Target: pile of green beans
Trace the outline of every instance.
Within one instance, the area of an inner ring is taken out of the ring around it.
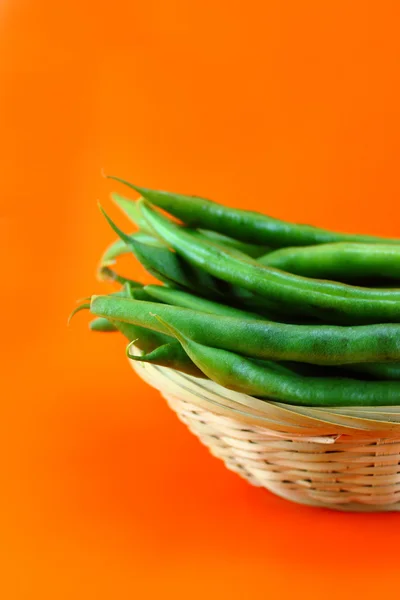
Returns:
[[[112,199],[137,229],[128,235],[101,209],[118,238],[103,252],[98,271],[99,279],[113,282],[120,290],[107,295],[93,296],[73,312],[88,309],[94,316],[89,329],[98,332],[120,332],[128,341],[127,353],[131,359],[174,369],[195,377],[208,378],[228,388],[259,398],[303,406],[382,406],[400,405],[400,286],[400,240],[355,234],[333,232],[320,228],[291,223],[250,211],[230,208],[202,198],[141,188],[115,177],[110,177],[141,194],[137,201],[112,193]],[[142,284],[114,269],[119,257],[130,253],[154,279],[151,283]],[[129,353],[133,343],[140,351],[139,355]]]

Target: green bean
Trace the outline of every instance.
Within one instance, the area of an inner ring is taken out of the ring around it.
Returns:
[[[244,243],[239,240],[230,237],[213,231],[202,230],[198,230],[198,234],[203,238],[209,239],[215,243],[241,252],[249,256],[256,258],[268,253],[269,247],[250,243]],[[133,223],[135,223],[140,230],[149,234],[151,233],[151,230],[146,222],[141,215],[135,202],[119,194],[113,193],[112,192],[111,197],[116,204]]]
[[[144,352],[150,352],[159,346],[171,342],[171,337],[166,334],[160,332],[156,332],[144,327],[128,323],[113,319],[110,319],[111,323],[124,335],[128,341],[135,341],[135,345]]]
[[[223,294],[218,289],[216,279],[201,270],[193,267],[174,252],[171,252],[165,245],[158,247],[140,243],[133,238],[129,236],[116,226],[100,206],[100,209],[107,221],[120,238],[129,246],[136,257],[142,265],[148,272],[159,280],[165,283],[170,284],[170,283],[191,289],[198,289],[213,294],[222,298]]]
[[[193,238],[205,243],[210,246],[217,250],[221,250],[230,255],[237,258],[254,263],[254,264],[258,264],[255,258],[253,258],[236,247],[232,245],[226,245],[215,239],[205,236],[198,230],[185,227],[185,232]],[[161,241],[162,237],[158,236]],[[155,235],[158,232],[154,231]]]
[[[205,375],[200,371],[189,357],[179,342],[175,341],[160,346],[156,348],[151,352],[140,355],[134,355],[130,354],[130,348],[132,343],[127,346],[127,355],[129,359],[137,361],[150,363],[169,368],[182,372],[195,377],[205,378]]]
[[[284,305],[259,295],[239,286],[228,284],[229,286],[226,293],[229,299],[230,303],[235,305],[243,309],[249,310],[258,314],[265,319],[284,323],[303,324],[309,324],[320,321],[315,318],[311,318],[307,313],[307,311],[298,306],[294,308],[289,306]]]
[[[138,289],[143,288],[143,285],[133,280],[120,275],[116,272],[108,267],[101,267],[98,273],[98,277],[100,281],[107,281],[114,282],[118,283],[122,285],[129,284],[130,288],[136,288]]]
[[[135,256],[146,270],[157,279],[170,287],[175,287],[195,293],[218,302],[233,305],[243,310],[254,312],[265,318],[279,321],[290,322],[300,320],[293,315],[293,311],[268,299],[256,295],[249,291],[207,274],[203,270],[192,265],[176,253],[166,249],[161,251],[144,245],[135,244]],[[301,310],[297,310],[297,314],[301,314]]]
[[[148,225],[141,215],[136,203],[129,199],[119,194],[113,192],[111,194],[111,198],[114,202],[131,221],[143,232],[151,235],[151,231]]]
[[[100,263],[100,269],[107,266],[115,264],[116,260],[119,256],[130,253],[131,251],[130,247],[122,240],[118,239],[108,246],[104,252],[101,258]]]
[[[252,261],[240,260],[197,239],[150,207],[142,199],[139,203],[143,214],[153,229],[178,253],[194,265],[203,269],[210,274],[273,300],[292,307],[299,307],[311,316],[333,319],[344,322],[357,323],[400,322],[400,290],[388,290],[357,287],[339,283],[313,279],[287,273],[274,268],[256,264]]]
[[[113,318],[104,319],[102,321],[108,321],[109,325],[114,327],[127,338],[129,342],[134,341],[136,346],[145,353],[149,353],[159,346],[174,342],[173,338],[163,331],[155,331],[150,328],[143,327],[139,325]],[[68,324],[74,315],[83,310],[90,310],[90,304],[82,304],[73,310],[69,317]],[[111,299],[118,300],[124,299],[132,301],[131,297],[123,296],[126,292],[123,290],[107,297]],[[94,324],[95,330],[99,331],[99,324]],[[90,323],[90,329],[95,321],[100,321],[100,319],[96,319]]]
[[[103,318],[96,318],[91,321],[89,325],[90,330],[100,332],[115,332],[119,330],[108,320]]]
[[[106,213],[101,209],[109,224],[130,246],[136,257],[142,265],[150,274],[163,283],[189,290],[221,302],[227,302],[256,312],[265,318],[281,321],[298,322],[292,310],[270,300],[257,295],[239,286],[234,286],[220,279],[210,276],[201,269],[192,265],[176,253],[165,247],[156,248],[150,245],[138,243],[135,239],[131,238],[116,226]],[[297,308],[295,313],[302,314],[301,310]],[[100,269],[102,274],[104,269]]]
[[[109,318],[110,322],[131,342],[135,339],[135,345],[144,352],[150,352],[159,346],[171,342],[171,337],[162,332],[157,332],[149,328],[143,327],[138,324],[124,322],[123,320]],[[131,288],[130,284],[125,284],[121,290],[110,295],[109,298],[119,299],[123,299],[131,301],[135,301],[134,298],[135,288]]]
[[[94,315],[135,324],[165,333],[154,315],[158,315],[169,322],[191,339],[202,344],[234,351],[251,357],[282,361],[291,361],[325,365],[339,365],[370,362],[400,362],[400,324],[389,324],[363,325],[348,327],[331,325],[295,325],[223,316],[206,313],[164,304],[156,304],[109,296],[92,296],[91,310]]]
[[[180,290],[162,286],[154,285],[146,285],[144,291],[148,293],[149,297],[175,306],[188,308],[194,310],[210,313],[216,315],[230,316],[238,318],[253,319],[261,320],[260,315],[244,311],[239,309],[206,299],[194,295]]]
[[[299,246],[342,241],[352,241],[366,243],[389,243],[400,244],[400,239],[386,239],[381,237],[333,232],[324,229],[301,224],[290,223],[255,212],[227,207],[203,198],[153,190],[137,186],[117,177],[110,176],[110,178],[126,185],[137,192],[148,201],[180,219],[189,226],[216,231],[245,242],[268,245],[274,247]]]
[[[400,246],[385,244],[375,244],[377,245],[340,242],[338,243],[280,249],[259,258],[259,264],[272,267],[295,274],[310,277],[339,280],[354,280],[371,277],[394,279],[400,279]]]
[[[108,246],[102,256],[100,262],[100,268],[101,268],[115,264],[117,258],[132,252],[132,246],[122,239],[118,239]],[[165,243],[160,242],[158,239],[153,237],[146,233],[137,232],[129,235],[129,237],[138,242],[152,246],[165,247]]]
[[[197,230],[203,237],[223,246],[233,248],[253,258],[259,258],[260,256],[264,256],[271,250],[269,246],[247,243],[246,243],[218,232],[202,229]]]
[[[262,365],[229,351],[214,348],[197,343],[188,338],[179,330],[170,323],[163,321],[169,332],[177,338],[188,355],[199,369],[209,378],[226,388],[253,396],[300,406],[332,407],[339,406],[391,406],[400,404],[400,382],[388,381],[363,381],[345,378],[327,378],[305,377],[291,373],[285,373],[277,369],[273,363],[266,363]]]
[[[147,292],[145,288],[148,286],[144,286],[143,288],[139,289],[133,289],[132,291],[132,295],[133,299],[141,301],[152,302],[161,302],[163,301],[157,299]]]
[[[92,297],[89,297],[90,303],[84,303],[74,309],[73,310],[70,314],[67,322],[69,326],[70,324],[70,323],[72,319],[77,313],[82,311],[85,310],[90,310],[91,308],[91,303]]]
[[[202,270],[192,265],[176,253],[166,249],[158,249],[134,242],[135,256],[146,270],[158,280],[170,286],[192,291],[216,301],[237,305],[244,309],[259,313],[266,318],[270,318],[276,320],[292,318],[291,311],[285,311],[283,307],[273,302],[245,290],[209,275]]]
[[[377,364],[369,363],[354,365],[346,365],[338,367],[334,366],[325,366],[302,363],[291,362],[279,363],[268,361],[269,365],[273,365],[275,369],[287,374],[299,374],[305,376],[311,376],[320,378],[327,377],[351,377],[351,371],[357,372],[363,379],[400,380],[400,363]],[[134,360],[142,361],[167,367],[198,377],[206,376],[197,368],[184,350],[179,342],[172,342],[158,347],[150,353],[139,356],[134,356]],[[260,365],[265,366],[266,360],[252,358],[251,360]]]
[[[319,377],[328,377],[339,376],[349,377],[351,370],[369,378],[385,380],[400,380],[400,363],[376,363],[353,364],[336,367],[330,367],[301,363],[287,362],[283,364],[279,363],[286,372],[291,371],[298,374]],[[144,361],[162,366],[166,366],[195,376],[205,376],[196,372],[197,368],[189,358],[181,346],[178,342],[172,342],[158,347],[148,354],[142,355]],[[108,332],[115,332],[119,330],[108,320],[100,317],[91,321],[90,326],[91,331]],[[139,333],[136,328],[133,332],[131,329],[126,337],[135,339],[135,335]],[[258,359],[251,359],[263,365],[265,361]],[[136,300],[136,292],[142,290],[133,290],[133,294]],[[148,338],[148,329],[144,334]],[[119,322],[120,328],[125,326]],[[141,332],[142,341],[143,343],[143,332]],[[142,358],[138,357],[135,359],[139,360]],[[161,340],[157,337],[157,342]],[[158,286],[150,286],[153,288]]]

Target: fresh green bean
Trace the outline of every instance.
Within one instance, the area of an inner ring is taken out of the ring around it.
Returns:
[[[243,309],[249,310],[258,314],[265,319],[284,323],[303,324],[309,324],[320,321],[318,319],[310,317],[307,311],[298,306],[293,307],[279,303],[254,293],[244,288],[227,283],[227,290],[226,294],[230,303]]]
[[[137,186],[117,177],[108,176],[112,179],[130,187],[150,202],[178,218],[191,227],[200,228],[216,231],[245,242],[268,245],[276,248],[288,246],[299,246],[342,241],[352,241],[366,243],[387,243],[400,244],[400,239],[395,238],[387,239],[381,237],[333,232],[324,229],[301,224],[290,223],[255,212],[227,207],[203,198],[153,190]]]
[[[123,255],[130,253],[131,251],[130,247],[122,240],[118,239],[108,246],[104,252],[101,258],[100,263],[100,269],[111,265],[115,264],[117,258]]]
[[[134,355],[130,354],[130,348],[132,343],[127,346],[127,357],[132,360],[154,364],[165,367],[171,368],[195,377],[204,378],[205,376],[200,369],[198,369],[182,347],[180,343],[175,340],[169,343],[159,346],[152,351],[141,355]]]
[[[207,345],[233,351],[252,357],[280,361],[291,361],[325,365],[339,365],[370,362],[400,362],[400,324],[384,324],[352,326],[352,327],[321,325],[295,325],[215,315],[174,306],[135,301],[130,299],[108,296],[92,296],[91,310],[94,315],[139,325],[165,333],[154,315],[158,315],[169,322],[194,341]]]
[[[113,201],[132,222],[137,226],[140,231],[151,235],[151,231],[148,225],[138,209],[137,204],[133,201],[119,194],[113,192],[111,194],[111,198]]]
[[[124,335],[128,341],[135,341],[135,345],[144,352],[150,352],[159,346],[171,342],[171,337],[161,332],[153,331],[147,328],[132,324],[113,319],[110,319],[111,323]]]
[[[135,256],[146,270],[155,278],[171,287],[177,287],[188,290],[222,303],[238,305],[243,309],[256,312],[265,318],[284,321],[293,319],[292,311],[288,310],[274,302],[246,290],[230,284],[222,280],[209,275],[201,269],[192,265],[176,253],[167,248],[161,249],[152,248],[146,245],[134,242]]]
[[[256,312],[265,318],[287,322],[295,322],[299,320],[293,313],[292,309],[257,295],[245,289],[209,275],[200,268],[195,267],[175,252],[170,251],[167,246],[158,248],[151,245],[138,243],[134,238],[128,236],[114,224],[105,212],[101,209],[110,225],[132,249],[136,257],[145,269],[158,280],[170,286],[175,286],[192,291],[215,300],[235,305]],[[302,310],[297,307],[296,314],[302,314]]]
[[[168,343],[172,341],[171,337],[162,332],[157,332],[149,328],[143,327],[139,324],[129,323],[116,319],[109,319],[112,324],[131,342],[135,339],[135,345],[141,350],[146,353],[152,351],[159,346]],[[109,298],[119,299],[123,299],[135,302],[133,294],[138,290],[126,282],[121,290],[110,295]]]
[[[285,362],[285,363],[274,363],[286,372],[292,372],[303,375],[318,377],[333,377],[338,376],[349,377],[352,371],[369,379],[394,380],[400,380],[400,363],[379,363],[349,364],[337,367],[314,365],[305,363]],[[199,374],[196,367],[178,342],[173,342],[156,347],[152,352],[142,355],[144,361],[168,367],[196,376],[205,376]],[[168,338],[164,337],[154,339],[153,333],[147,329],[143,331],[136,329],[129,329],[129,324],[119,322],[119,327],[124,330],[128,339],[133,339],[137,345],[143,346],[143,334],[148,343],[150,334],[152,341],[144,347],[148,348]],[[119,329],[109,320],[100,317],[91,321],[90,326],[91,331],[108,332],[115,332]],[[261,359],[251,359],[264,366],[265,361]],[[142,342],[136,340],[135,335],[140,335]],[[137,292],[142,290],[132,290],[135,298]],[[135,360],[142,360],[139,356]]]
[[[133,253],[145,269],[152,275],[162,282],[199,290],[213,294],[222,298],[223,294],[218,289],[216,279],[200,269],[194,268],[177,254],[170,251],[166,245],[158,247],[140,243],[126,234],[118,227],[114,223],[100,206],[101,211],[109,224],[125,243],[130,246]]]
[[[217,251],[220,250],[234,257],[257,264],[259,263],[253,258],[236,247],[232,245],[227,245],[209,237],[205,236],[198,230],[185,227],[185,232],[193,238],[205,243],[210,246],[216,249]],[[158,236],[161,241],[162,237]],[[166,243],[164,239],[164,244]]]
[[[132,252],[132,246],[122,239],[118,239],[108,246],[101,258],[100,263],[100,268],[101,268],[115,264],[117,258]],[[155,238],[146,233],[138,232],[129,235],[129,237],[138,242],[152,246],[165,247],[165,243],[160,242],[157,238]]]
[[[365,278],[377,278],[400,279],[400,246],[385,244],[364,244],[341,242],[337,243],[280,249],[259,258],[259,264],[272,267],[294,274],[317,278],[332,279],[339,281],[348,280],[354,281]]]
[[[202,237],[224,246],[241,252],[249,256],[256,258],[266,254],[270,248],[267,246],[261,246],[256,244],[240,242],[241,241],[213,231],[203,230],[198,230],[198,234]],[[136,202],[118,194],[112,192],[111,197],[117,205],[132,222],[136,224],[141,231],[151,234],[151,230],[146,222],[141,215],[138,209]]]
[[[107,321],[128,339],[129,342],[134,341],[136,346],[145,353],[149,353],[159,346],[174,342],[173,338],[163,331],[155,331],[154,329],[148,328],[132,323],[113,318],[104,319],[102,321]],[[134,301],[129,295],[126,288],[107,297],[110,299],[119,300],[127,300],[140,303],[139,301]],[[71,319],[79,312],[83,310],[90,310],[90,304],[85,303],[75,308],[70,315],[67,322],[70,323]]]
[[[70,323],[73,317],[78,313],[84,310],[90,310],[91,308],[91,303],[92,297],[89,297],[90,303],[86,302],[76,307],[70,314],[67,322],[69,326],[70,324]]]
[[[150,294],[146,291],[146,286],[142,287],[144,288],[136,288],[132,290],[132,297],[136,300],[150,302],[161,302],[163,301],[157,299]]]
[[[245,311],[200,297],[194,295],[177,289],[156,285],[148,285],[144,287],[144,291],[148,293],[149,298],[153,298],[164,303],[199,311],[210,313],[216,315],[230,316],[238,318],[261,320],[261,316],[256,314]]]
[[[108,320],[103,318],[96,318],[91,321],[89,325],[90,330],[100,332],[115,332],[119,330]]]
[[[188,261],[210,274],[273,300],[292,307],[298,306],[312,316],[353,323],[400,322],[400,290],[388,290],[357,287],[339,283],[313,279],[291,274],[266,266],[254,264],[254,261],[244,261],[216,249],[197,239],[153,209],[144,201],[139,201],[143,215],[152,227],[171,247]]]
[[[143,288],[143,285],[133,280],[120,275],[116,272],[108,267],[101,267],[98,272],[98,277],[100,281],[107,281],[114,282],[118,283],[122,285],[129,284],[130,287],[139,289]]]
[[[170,323],[163,321],[170,334],[175,336],[181,344],[188,355],[198,368],[209,378],[228,389],[265,399],[280,401],[289,404],[304,406],[330,407],[341,406],[388,406],[400,404],[400,382],[388,381],[363,381],[345,378],[326,378],[306,377],[277,370],[273,363],[266,363],[262,365],[229,351],[214,348],[197,343],[188,338],[179,330]]]
[[[258,258],[267,254],[266,253],[272,249],[268,246],[249,243],[246,243],[217,232],[203,229],[199,229],[198,232],[201,233],[202,237],[223,246],[233,248],[253,258]]]

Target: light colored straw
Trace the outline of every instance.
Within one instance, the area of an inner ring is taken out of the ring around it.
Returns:
[[[158,389],[178,416],[211,452],[215,456],[223,460],[227,468],[237,473],[254,485],[265,488],[278,495],[290,500],[309,505],[350,511],[400,511],[400,407],[327,409],[298,407],[256,399],[227,389],[211,381],[195,378],[170,369],[136,361],[130,361],[136,373],[150,385]]]

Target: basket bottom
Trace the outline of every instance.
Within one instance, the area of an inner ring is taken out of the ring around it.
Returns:
[[[367,513],[372,512],[396,512],[400,511],[400,504],[396,503],[391,505],[383,505],[379,504],[375,505],[371,504],[354,503],[324,503],[305,498],[304,496],[299,496],[295,494],[286,493],[282,490],[272,489],[265,486],[265,489],[282,498],[289,501],[306,506],[343,512],[363,512]]]

